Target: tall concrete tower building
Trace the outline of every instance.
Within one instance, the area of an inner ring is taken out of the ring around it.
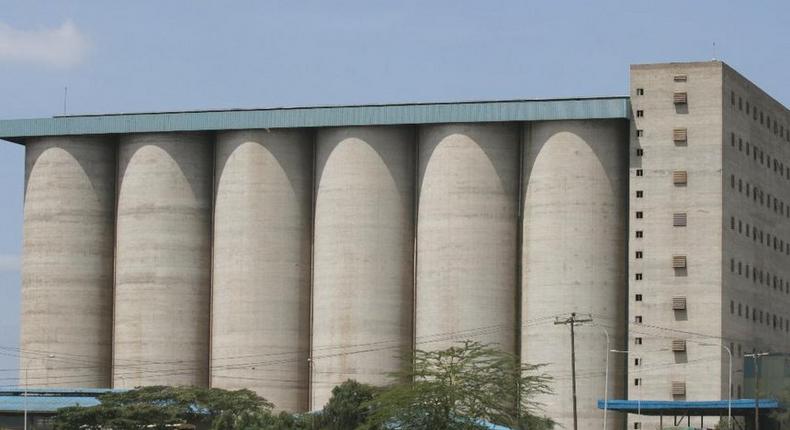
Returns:
[[[728,399],[729,359],[733,355],[733,399],[742,397],[742,356],[753,349],[786,352],[790,346],[790,151],[790,111],[723,62],[635,65],[631,69],[632,135],[630,153],[629,270],[629,397],[651,399]],[[634,423],[642,422],[649,429],[655,420],[631,418]]]
[[[336,385],[350,378],[381,385],[414,349],[438,349],[469,339],[491,344],[530,363],[545,363],[555,394],[540,397],[545,413],[567,429],[573,426],[571,343],[567,325],[554,324],[574,313],[592,321],[575,327],[579,429],[603,427],[599,399],[714,400],[742,397],[741,355],[753,349],[789,352],[790,333],[790,111],[726,65],[716,62],[632,65],[630,95],[621,97],[93,115],[0,121],[0,138],[26,147],[21,359],[33,387],[126,387],[159,384],[251,388],[286,411],[321,409]],[[607,429],[656,428],[654,418],[610,412]],[[732,389],[728,384],[730,356],[734,365]]]

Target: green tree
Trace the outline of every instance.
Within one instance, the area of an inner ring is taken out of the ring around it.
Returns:
[[[483,429],[482,420],[516,428],[551,428],[554,424],[550,420],[538,417],[539,405],[534,399],[536,395],[550,393],[550,377],[540,371],[542,365],[523,364],[516,356],[473,341],[467,341],[441,351],[416,351],[411,362],[400,372],[393,375],[396,381],[414,381],[410,383],[395,383],[373,399],[369,404],[374,411],[367,423],[370,428],[393,426],[401,430],[423,429],[472,430]]]
[[[96,430],[110,428],[114,430],[165,429],[177,424],[189,424],[219,430],[231,430],[245,428],[246,423],[260,423],[271,422],[272,404],[249,390],[230,391],[214,388],[152,386],[140,388],[124,392],[112,392],[99,396],[100,404],[92,407],[72,407],[60,409],[54,419],[54,428],[58,430],[75,429]]]
[[[354,380],[348,380],[333,388],[330,399],[317,418],[318,428],[322,430],[351,430],[359,428],[366,421],[373,411],[372,403],[380,389],[369,385],[360,383]]]

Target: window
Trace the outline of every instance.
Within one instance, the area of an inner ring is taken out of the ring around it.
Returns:
[[[636,214],[636,218],[638,219],[642,219],[643,217],[643,212],[641,211],[637,211]]]
[[[635,297],[635,301],[640,302],[641,302],[643,297],[642,294],[636,294]]]
[[[643,176],[643,169],[637,169],[636,172],[636,176],[640,176],[639,177]]]
[[[636,149],[636,155],[639,157],[643,156],[644,152],[644,150],[640,148],[638,149]]]
[[[688,100],[688,97],[686,92],[675,92],[673,95],[673,103],[676,105],[686,104]]]
[[[643,137],[643,130],[640,129],[636,131],[637,138],[638,137]]]
[[[673,172],[672,176],[673,180],[673,184],[678,185],[685,185],[687,184],[688,176],[687,172],[683,170],[677,170]]]
[[[643,274],[641,273],[636,273],[635,276],[635,280],[642,280],[643,278]]]
[[[644,89],[642,88],[638,88],[636,89],[636,93],[639,97],[640,96],[644,95]]]
[[[642,337],[635,337],[634,340],[635,345],[642,345],[643,341]]]
[[[636,238],[643,238],[643,231],[641,230],[637,230],[635,233]]]
[[[634,384],[635,386],[639,386],[641,382],[639,377],[634,379]]]
[[[639,191],[636,191],[636,198],[643,198],[643,193],[645,193],[641,190],[637,190]]]
[[[735,304],[733,300],[731,300],[730,305],[730,310],[731,314],[734,314],[735,312]]]
[[[673,130],[673,141],[676,143],[683,143],[687,142],[688,135],[687,130],[686,128],[678,128]]]
[[[687,214],[685,213],[674,213],[673,216],[673,226],[678,227],[683,227],[687,225]]]
[[[635,258],[638,259],[642,259],[643,257],[643,252],[641,251],[636,251],[635,254]]]
[[[633,429],[636,430],[642,429],[641,428],[641,423],[639,422],[634,422],[633,425]]]
[[[636,112],[636,116],[639,117],[643,117],[644,115],[644,111],[642,110],[637,110]]]
[[[640,324],[642,323],[642,316],[640,315],[636,315],[634,321],[635,323]]]
[[[673,79],[676,82],[686,82],[687,80],[687,75],[675,75]]]
[[[634,366],[639,366],[641,363],[641,359],[639,358],[635,358],[634,361]]]

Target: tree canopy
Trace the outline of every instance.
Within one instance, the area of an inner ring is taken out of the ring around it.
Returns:
[[[330,400],[322,411],[313,414],[293,415],[282,412],[275,415],[272,403],[249,390],[231,391],[213,388],[155,386],[138,388],[127,392],[111,392],[99,396],[100,405],[92,407],[72,407],[60,409],[54,420],[55,430],[98,430],[102,429],[125,430],[189,428],[216,430],[378,430],[386,429],[413,430],[421,429],[466,430],[485,429],[484,420],[516,429],[544,430],[554,427],[552,421],[542,416],[535,395],[550,393],[550,377],[541,372],[541,365],[522,364],[518,357],[476,342],[466,341],[444,350],[434,351],[417,351],[406,359],[403,370],[392,375],[393,384],[380,388],[350,380],[334,388]]]
[[[367,423],[368,428],[391,426],[402,430],[421,429],[444,429],[475,430],[484,428],[482,421],[497,423],[514,429],[525,428],[551,428],[551,421],[538,416],[539,406],[535,400],[535,395],[550,393],[550,377],[540,371],[542,366],[521,363],[518,357],[474,341],[466,341],[447,349],[436,351],[416,351],[411,362],[401,371],[393,375],[395,381],[414,381],[410,383],[395,382],[369,403],[375,411]]]

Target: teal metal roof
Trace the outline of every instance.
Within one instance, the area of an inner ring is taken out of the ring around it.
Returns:
[[[22,413],[26,408],[29,412],[38,413],[54,413],[60,408],[72,406],[81,406],[85,407],[98,405],[100,403],[97,397],[102,394],[110,392],[122,392],[127,390],[117,389],[75,388],[58,389],[54,388],[31,388],[26,391],[22,388],[14,388],[16,389],[0,390],[0,413]]]
[[[61,116],[51,118],[0,120],[0,139],[22,142],[28,137],[97,134],[114,134],[147,132],[202,131],[245,129],[412,124],[468,122],[484,122],[630,118],[630,100],[626,97],[600,97],[591,98],[434,103],[308,107],[258,109],[172,112]]]

